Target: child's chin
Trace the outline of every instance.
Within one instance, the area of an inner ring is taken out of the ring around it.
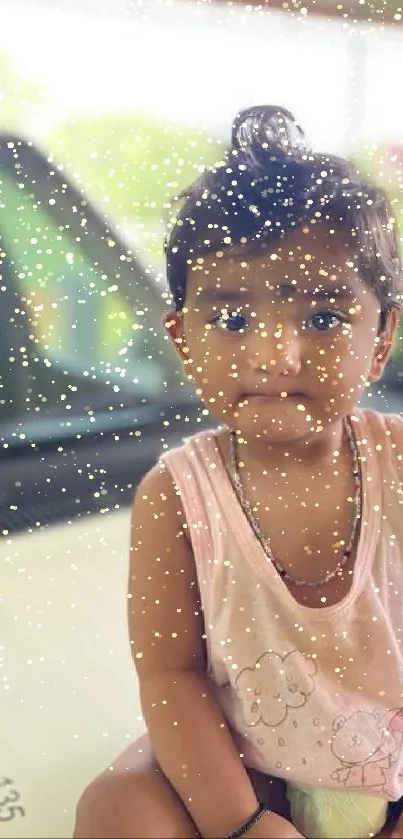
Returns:
[[[312,418],[309,419],[303,415],[296,417],[290,416],[279,418],[272,415],[271,417],[263,416],[260,414],[249,416],[241,415],[237,418],[234,417],[234,425],[238,425],[245,435],[263,439],[269,443],[276,443],[295,442],[303,438],[310,437],[315,434],[320,433],[323,429],[320,423]]]

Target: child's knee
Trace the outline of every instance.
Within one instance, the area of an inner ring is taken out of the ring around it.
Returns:
[[[122,771],[115,767],[114,771],[108,770],[97,777],[83,792],[77,804],[74,839],[134,839],[138,837],[159,837],[163,839],[179,839],[199,836],[196,829],[182,803],[166,780],[161,771],[153,767],[147,771]]]
[[[83,791],[76,805],[74,839],[102,839],[113,836],[124,836],[117,832],[118,828],[117,822],[121,810],[120,805],[124,791],[122,787],[121,778],[114,777],[106,771],[93,780]],[[113,832],[109,831],[113,824]]]

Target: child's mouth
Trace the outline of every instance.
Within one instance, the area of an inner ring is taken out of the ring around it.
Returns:
[[[247,392],[242,394],[237,401],[243,403],[258,400],[265,400],[269,401],[282,400],[298,400],[298,401],[309,398],[305,393],[292,391],[293,392],[281,391],[275,391],[273,392],[261,390],[255,390],[257,391]]]

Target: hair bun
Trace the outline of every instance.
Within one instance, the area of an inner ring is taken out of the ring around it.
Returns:
[[[279,106],[253,106],[238,113],[233,123],[231,138],[231,146],[234,151],[250,152],[252,155],[262,149],[286,156],[300,157],[312,153],[302,129],[291,112]]]

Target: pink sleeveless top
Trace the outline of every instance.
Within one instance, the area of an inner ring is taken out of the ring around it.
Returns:
[[[209,675],[245,765],[296,783],[360,791],[392,801],[403,795],[403,629],[403,422],[399,416],[356,410],[354,426],[361,456],[364,492],[361,531],[351,590],[338,604],[316,609],[298,604],[258,542],[240,506],[219,453],[215,431],[204,431],[163,455],[181,495],[193,547],[206,628]]]

